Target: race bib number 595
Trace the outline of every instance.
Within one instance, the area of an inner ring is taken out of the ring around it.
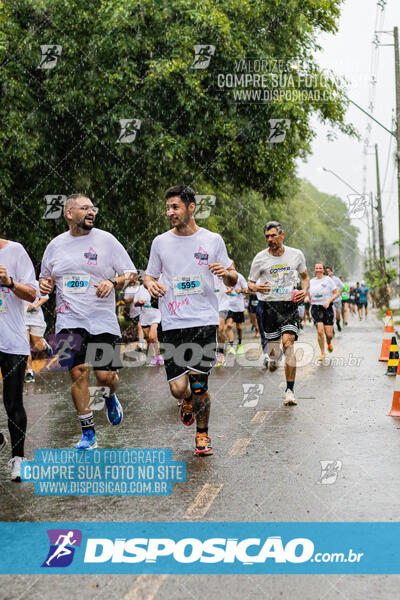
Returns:
[[[173,281],[174,291],[174,295],[184,295],[202,293],[203,291],[203,283],[201,275],[193,275],[195,276],[175,277]]]
[[[90,275],[63,275],[63,291],[66,293],[86,293],[89,286],[90,279]]]

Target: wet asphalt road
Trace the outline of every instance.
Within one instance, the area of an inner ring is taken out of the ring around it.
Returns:
[[[200,459],[194,456],[194,427],[186,428],[180,423],[175,400],[170,397],[163,368],[123,368],[118,396],[124,407],[124,422],[117,428],[110,428],[102,411],[95,414],[99,448],[172,448],[174,460],[187,461],[187,482],[175,485],[171,497],[40,497],[34,495],[32,484],[10,483],[7,469],[8,449],[0,455],[0,514],[3,521],[186,521],[188,516],[195,521],[399,521],[400,478],[399,474],[400,420],[387,417],[392,401],[394,378],[385,377],[386,364],[378,362],[383,325],[372,315],[366,323],[352,318],[344,333],[335,335],[333,358],[322,366],[316,366],[317,349],[315,328],[307,325],[300,338],[305,365],[298,369],[295,391],[299,403],[297,407],[283,407],[283,367],[271,374],[256,364],[256,341],[248,332],[246,342],[255,344],[248,354],[248,365],[214,369],[210,382],[213,401],[210,434],[213,442],[214,456]],[[398,598],[399,576],[280,575],[238,576],[135,576],[120,575],[108,576],[4,576],[0,578],[0,599],[33,599],[70,597],[86,599],[163,600],[219,597],[224,600],[271,598],[332,599]],[[69,375],[62,372],[37,375],[36,383],[25,385],[25,404],[28,416],[26,456],[32,459],[35,448],[71,448],[81,436],[69,395]],[[342,466],[334,485],[320,485],[321,460],[339,460]],[[193,501],[207,483],[217,492],[205,515],[197,514]],[[245,398],[243,387],[251,385],[265,386],[258,398]],[[5,412],[0,412],[0,430],[6,430]]]

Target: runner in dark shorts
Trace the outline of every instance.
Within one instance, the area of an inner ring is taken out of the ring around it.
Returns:
[[[322,262],[315,263],[315,277],[310,280],[310,286],[309,293],[312,305],[311,310],[312,316],[317,328],[318,343],[321,351],[318,361],[323,361],[325,358],[325,337],[327,342],[328,352],[333,352],[332,337],[333,339],[333,326],[334,318],[333,303],[338,295],[338,289],[333,279],[325,274],[325,268]]]
[[[299,328],[299,319],[297,303],[303,301],[308,290],[309,280],[304,256],[301,250],[283,245],[285,235],[281,224],[276,221],[271,221],[264,226],[264,233],[268,247],[256,255],[251,266],[248,285],[250,291],[259,293],[259,300],[263,301],[263,313],[262,317],[267,345],[267,351],[269,360],[268,365],[270,371],[276,370],[278,360],[280,356],[280,343],[281,337],[285,361],[286,387],[284,405],[296,405],[297,401],[294,394],[294,387],[296,371],[296,359],[293,346],[298,336]],[[299,274],[301,279],[301,290],[295,290]]]
[[[238,276],[232,261],[228,256],[224,241],[220,235],[197,226],[194,217],[196,206],[195,193],[189,186],[180,185],[170,188],[165,195],[167,213],[172,229],[156,237],[152,244],[144,284],[153,298],[159,298],[165,355],[165,367],[171,393],[177,400],[183,399],[180,408],[180,419],[184,425],[191,426],[196,419],[195,456],[206,456],[214,453],[208,433],[211,400],[208,388],[209,372],[214,364],[217,341],[217,329],[219,325],[219,306],[214,275],[222,279],[224,285],[231,288],[236,285]]]

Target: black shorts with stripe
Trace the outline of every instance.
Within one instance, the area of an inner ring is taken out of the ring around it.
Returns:
[[[291,301],[263,301],[263,322],[265,334],[267,341],[279,340],[284,333],[289,333],[294,335],[297,341],[299,330],[299,323],[298,304]]]

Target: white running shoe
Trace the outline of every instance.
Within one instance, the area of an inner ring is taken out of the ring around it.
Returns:
[[[21,468],[21,463],[27,459],[24,457],[16,456],[9,460],[8,464],[11,469],[11,480],[13,481],[20,482],[21,480],[20,474]]]
[[[288,389],[285,393],[284,405],[286,406],[297,405],[297,402],[295,398],[294,394],[292,390]]]

